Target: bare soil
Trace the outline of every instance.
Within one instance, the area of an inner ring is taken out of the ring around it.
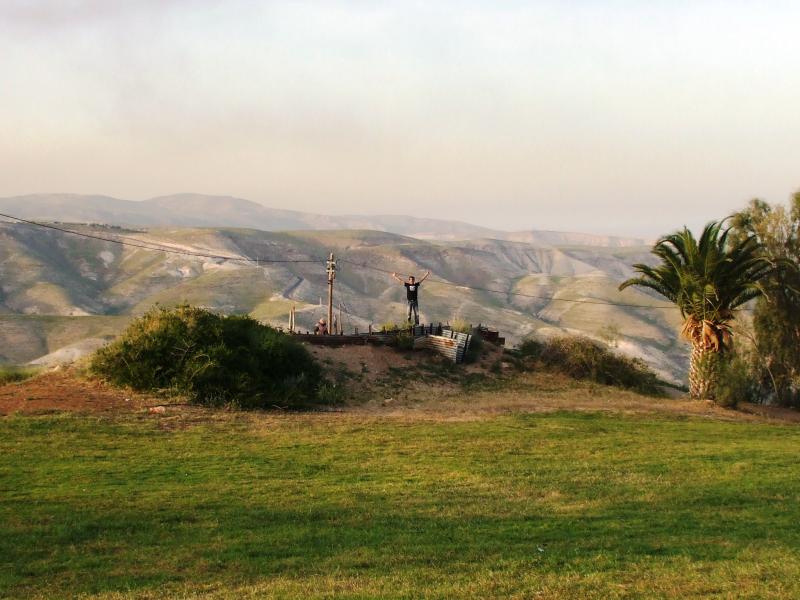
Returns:
[[[102,413],[143,410],[160,403],[157,399],[106,385],[101,382],[84,378],[71,369],[63,369],[36,376],[21,382],[8,384],[0,388],[0,415],[7,415],[15,412],[29,414],[63,411],[87,413]]]
[[[389,374],[392,369],[423,366],[442,359],[430,351],[399,351],[389,346],[373,346],[369,345],[333,347],[308,344],[307,348],[321,363],[329,367],[348,370],[352,373],[369,373],[372,380]],[[483,352],[479,360],[474,363],[463,365],[464,371],[468,373],[478,372],[487,370],[491,363],[498,359],[502,354],[502,347],[485,344]]]
[[[652,413],[747,421],[800,423],[800,411],[776,407],[743,404],[736,410],[722,408],[708,401],[697,401],[678,395],[656,398],[612,387],[574,380],[562,375],[544,372],[519,374],[503,369],[504,375],[498,376],[496,367],[502,360],[502,351],[490,346],[476,363],[449,369],[437,356],[424,352],[398,352],[389,347],[351,346],[335,348],[317,346],[310,349],[330,373],[348,373],[346,384],[353,400],[337,411],[367,418],[395,418],[415,420],[468,420],[515,412],[586,411],[608,411],[626,413]],[[78,370],[68,368],[48,372],[24,381],[0,386],[0,415],[66,412],[111,414],[126,413],[151,413],[155,417],[182,420],[200,418],[208,411],[210,417],[215,412],[179,402],[116,388],[83,376]],[[471,388],[462,386],[457,379],[471,375],[485,378],[486,385]]]
[[[333,347],[308,344],[307,349],[329,370],[345,370],[354,374],[366,374],[371,379],[375,379],[387,374],[393,368],[401,368],[420,365],[430,358],[421,352],[400,352],[391,347],[370,345]]]

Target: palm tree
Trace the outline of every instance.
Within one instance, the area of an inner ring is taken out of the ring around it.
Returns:
[[[760,245],[753,235],[739,241],[729,240],[730,228],[722,230],[722,222],[710,222],[704,229],[698,242],[687,228],[665,237],[656,243],[652,251],[662,262],[654,267],[643,264],[632,265],[640,276],[629,279],[620,285],[620,291],[633,285],[652,289],[676,304],[685,320],[681,334],[692,343],[689,375],[690,396],[694,398],[710,397],[713,393],[714,380],[719,357],[731,345],[731,328],[735,309],[763,293],[759,281],[771,271],[771,265],[760,255]]]

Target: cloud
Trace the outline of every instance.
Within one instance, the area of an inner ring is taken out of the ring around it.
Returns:
[[[0,133],[0,196],[39,190],[96,191],[127,197],[144,197],[186,189],[233,194],[313,211],[363,211],[365,198],[374,212],[420,211],[435,217],[463,211],[463,218],[514,227],[526,222],[542,227],[654,233],[670,218],[679,226],[688,213],[703,219],[723,214],[756,193],[779,200],[798,184],[800,78],[800,38],[791,34],[800,11],[791,7],[724,6],[715,2],[646,4],[620,1],[566,3],[373,1],[129,0],[0,0]]]
[[[4,0],[0,5],[0,20],[7,24],[34,28],[57,28],[75,25],[81,25],[118,19],[133,15],[164,12],[181,5],[198,5],[219,4],[218,0]]]

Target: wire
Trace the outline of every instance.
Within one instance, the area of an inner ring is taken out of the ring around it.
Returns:
[[[556,301],[580,304],[588,304],[650,309],[676,309],[676,305],[646,305],[623,303],[617,303],[594,300],[587,300],[560,298],[543,296],[510,291],[479,287],[455,282],[451,282],[437,279],[429,279],[430,282],[454,287],[458,287],[473,290],[536,299],[546,300],[551,302]],[[364,268],[388,274],[394,274],[394,272],[369,265],[365,263],[360,263],[344,258],[337,258],[339,261]]]
[[[53,225],[25,219],[1,213],[0,217],[17,221],[22,223],[81,237],[142,249],[180,255],[223,260],[254,263],[317,263],[323,260],[318,258],[308,259],[272,259],[228,256],[174,249],[156,243],[146,242],[125,236],[117,236],[130,240],[135,240],[141,243],[126,242],[119,239],[109,238],[59,227]]]
[[[179,250],[125,236],[117,236],[130,240],[135,240],[141,243],[135,243],[71,230],[40,222],[25,219],[11,215],[0,213],[0,217],[31,225],[85,238],[93,239],[115,244],[171,254],[257,264],[262,263],[321,263],[325,260],[316,256],[310,259],[271,259],[230,256]],[[629,303],[619,303],[596,300],[560,298],[473,286],[462,283],[446,281],[437,279],[429,279],[430,282],[448,286],[504,295],[544,300],[551,302],[560,302],[645,309],[677,309],[676,305],[645,305]],[[394,272],[370,265],[339,257],[337,260],[358,267],[388,274],[394,274]],[[753,310],[744,308],[736,310],[745,311]],[[349,311],[344,311],[353,316]]]

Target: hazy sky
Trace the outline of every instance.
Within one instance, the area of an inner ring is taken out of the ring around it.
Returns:
[[[165,0],[0,0],[0,196],[40,192],[99,193],[134,199],[185,191],[242,196],[272,206],[319,212],[401,213],[463,220],[508,229],[539,228],[650,235],[723,216],[755,195],[782,202],[800,185],[800,2],[678,1],[429,2],[353,0],[349,2]]]

